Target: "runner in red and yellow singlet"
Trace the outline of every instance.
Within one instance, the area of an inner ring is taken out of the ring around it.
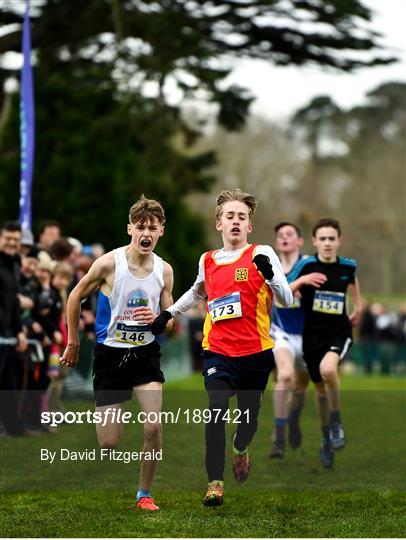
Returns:
[[[248,447],[254,437],[258,424],[257,420],[263,392],[266,387],[269,375],[274,366],[273,342],[269,335],[269,315],[274,295],[281,305],[291,305],[293,297],[277,255],[270,246],[250,244],[246,241],[252,230],[252,219],[257,203],[253,196],[238,189],[221,192],[217,198],[216,217],[216,229],[222,234],[223,248],[203,254],[200,259],[198,276],[193,286],[173,305],[159,315],[151,326],[151,331],[156,334],[163,332],[168,320],[178,313],[184,313],[200,300],[206,299],[206,316],[203,341],[204,357],[203,373],[211,412],[211,420],[206,425],[206,467],[209,484],[203,504],[207,506],[215,506],[223,503],[223,481],[226,443],[225,434],[225,423],[229,420],[229,398],[236,394],[239,418],[236,431],[233,437],[233,472],[236,480],[241,483],[248,478],[250,469]]]
[[[253,262],[253,255],[256,245],[252,244],[245,247],[239,257],[228,263],[216,263],[216,255],[219,250],[206,253],[204,259],[204,265],[205,285],[208,303],[208,311],[205,319],[203,349],[222,354],[226,356],[235,357],[250,355],[273,348],[273,342],[268,333],[269,323],[269,313],[271,308],[273,295],[272,291],[256,268]]]

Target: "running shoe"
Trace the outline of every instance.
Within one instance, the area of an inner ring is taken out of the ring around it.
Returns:
[[[224,494],[223,481],[217,480],[213,480],[215,481],[209,482],[207,492],[203,500],[203,505],[208,506],[220,506],[223,502],[223,496]]]
[[[285,441],[282,439],[277,439],[274,443],[269,456],[272,459],[281,459],[284,457],[285,445]]]
[[[302,438],[302,434],[299,423],[297,419],[288,418],[288,428],[289,426],[288,440],[291,447],[294,450],[300,447],[301,446]]]
[[[335,451],[343,448],[346,444],[345,436],[344,431],[340,423],[339,422],[335,422],[330,428],[330,437],[331,443]]]
[[[324,468],[327,469],[331,469],[333,465],[334,457],[334,451],[331,445],[330,441],[326,441],[325,439],[322,439],[322,442],[320,452],[320,456],[321,462]]]
[[[250,461],[249,454],[247,449],[243,452],[236,450],[233,443],[233,452],[232,456],[233,466],[233,475],[237,482],[243,482],[247,480],[250,473]],[[233,442],[235,438],[235,434],[233,435]]]
[[[147,510],[152,511],[159,510],[159,507],[154,503],[154,499],[150,497],[141,497],[138,501],[136,505],[139,508],[143,510]]]

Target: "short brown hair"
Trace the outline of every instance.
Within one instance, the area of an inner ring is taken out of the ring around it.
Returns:
[[[322,218],[317,221],[312,230],[312,236],[315,237],[318,230],[323,227],[331,227],[337,230],[339,238],[341,235],[341,230],[339,222],[337,220],[330,218]]]
[[[64,260],[70,256],[73,250],[73,246],[70,244],[66,238],[61,238],[52,243],[49,249],[52,258],[58,261]]]
[[[255,198],[251,194],[244,192],[241,189],[237,188],[232,190],[224,190],[217,196],[216,205],[217,203],[215,215],[218,221],[220,217],[222,212],[222,206],[227,202],[234,201],[238,201],[244,203],[248,207],[249,211],[249,218],[251,219],[255,212],[257,206],[257,202]]]
[[[133,224],[139,222],[144,223],[149,220],[157,219],[162,226],[165,222],[165,213],[163,208],[161,204],[155,200],[151,199],[147,199],[144,195],[141,195],[140,199],[135,203],[132,206],[129,211],[129,221]]]
[[[298,237],[302,238],[301,230],[300,229],[296,224],[289,222],[279,222],[274,228],[274,232],[277,233],[282,228],[286,226],[289,226],[293,228],[296,232],[298,236]]]

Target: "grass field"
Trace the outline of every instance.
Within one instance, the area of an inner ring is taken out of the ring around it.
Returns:
[[[204,466],[204,425],[181,422],[164,426],[164,458],[159,467],[153,494],[162,511],[150,513],[128,510],[135,494],[138,478],[138,463],[88,461],[44,463],[40,461],[40,448],[80,450],[97,448],[94,425],[63,425],[56,435],[20,439],[0,438],[0,535],[26,537],[351,537],[400,537],[406,532],[405,506],[406,468],[405,459],[406,437],[406,412],[405,381],[399,378],[353,376],[343,378],[342,410],[349,445],[337,455],[333,471],[324,471],[319,463],[318,453],[320,437],[313,392],[309,393],[302,421],[304,436],[303,451],[288,451],[283,461],[272,461],[268,459],[272,417],[269,393],[265,398],[260,417],[260,427],[251,447],[252,473],[246,484],[238,485],[231,475],[231,459],[227,456],[224,506],[213,509],[203,507],[201,501],[206,485]],[[204,408],[207,402],[200,375],[165,386],[164,410]],[[140,445],[140,426],[129,424],[120,444],[120,450],[138,450]],[[88,402],[66,402],[67,410],[86,410],[94,406]],[[136,411],[136,403],[131,403],[129,410]]]

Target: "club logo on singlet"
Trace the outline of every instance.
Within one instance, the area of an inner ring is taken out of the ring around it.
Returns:
[[[237,268],[235,272],[235,281],[248,281],[248,268]]]
[[[116,325],[114,336],[115,342],[125,343],[138,346],[149,342],[154,339],[148,325],[138,325],[136,322],[136,317],[134,313],[134,308],[146,307],[149,302],[147,293],[139,288],[130,292],[128,295],[126,303],[127,309],[115,317]]]
[[[138,290],[131,291],[128,296],[127,301],[127,307],[129,308],[133,308],[144,307],[148,305],[148,297],[146,293],[140,289],[136,289]]]

